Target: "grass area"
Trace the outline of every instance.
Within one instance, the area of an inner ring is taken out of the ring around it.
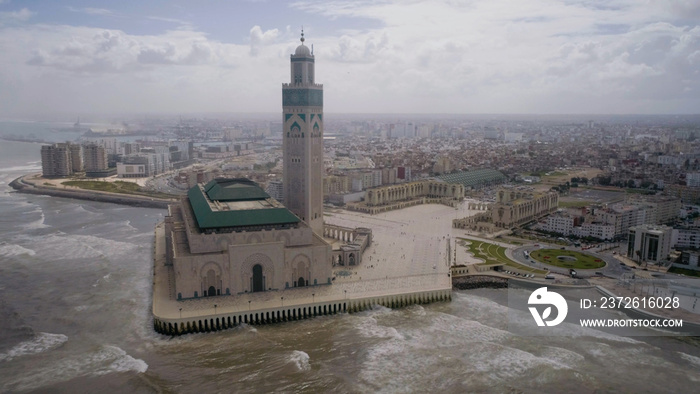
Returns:
[[[466,247],[473,256],[484,261],[484,262],[479,265],[487,265],[504,264],[520,270],[540,274],[546,274],[548,271],[536,269],[532,267],[518,263],[508,258],[505,254],[506,248],[491,243],[465,238],[459,238],[461,245]]]
[[[542,263],[558,267],[578,269],[594,269],[603,267],[606,263],[601,259],[590,255],[575,251],[551,249],[540,249],[531,252],[530,257],[535,260]],[[569,258],[567,259],[559,259],[559,257]]]
[[[554,177],[557,176],[563,176],[568,175],[567,173],[558,171],[553,171],[555,172],[551,172],[547,175],[546,176]]]
[[[679,274],[682,275],[696,277],[700,277],[700,271],[676,267],[670,267],[668,270],[669,273]]]
[[[82,189],[116,193],[138,195],[161,198],[172,198],[173,196],[169,194],[149,192],[142,189],[137,183],[121,181],[108,182],[102,181],[66,181],[61,183],[63,185],[77,187]]]
[[[585,207],[591,204],[591,202],[589,201],[562,201],[560,200],[558,204],[559,207],[564,208],[578,208]]]

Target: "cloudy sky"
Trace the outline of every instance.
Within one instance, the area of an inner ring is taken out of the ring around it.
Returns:
[[[35,113],[83,114],[93,112],[108,113],[281,112],[281,84],[289,81],[289,56],[298,44],[301,25],[316,56],[316,81],[324,84],[325,111],[335,113],[533,113],[538,114],[585,113],[698,113],[700,108],[700,0],[446,0],[416,1],[404,0],[236,1],[132,0],[112,1],[0,0],[0,117],[27,117]]]

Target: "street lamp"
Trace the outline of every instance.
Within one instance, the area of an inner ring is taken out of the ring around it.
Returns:
[[[347,290],[344,290],[345,295],[345,299],[347,299]]]
[[[182,316],[182,308],[179,308],[180,318],[181,320]]]
[[[214,304],[215,312],[215,316],[216,314],[217,304]]]
[[[283,302],[284,298],[282,295],[281,300],[281,306],[283,307],[284,306]]]
[[[312,293],[312,303],[315,303],[315,293]]]
[[[251,300],[248,300],[249,306],[249,312],[251,309]]]

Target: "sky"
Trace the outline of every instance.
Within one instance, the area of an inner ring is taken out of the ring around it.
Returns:
[[[0,118],[29,118],[36,114],[79,115],[89,113],[281,113],[281,84],[290,81],[289,56],[298,45],[302,25],[308,46],[313,45],[316,62],[316,82],[324,84],[324,111],[329,113],[502,114],[696,114],[700,112],[700,0],[440,0],[422,1],[400,0],[303,0],[299,1],[129,0],[114,1],[0,0]]]

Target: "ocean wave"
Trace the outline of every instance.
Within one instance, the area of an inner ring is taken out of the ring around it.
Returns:
[[[127,372],[131,371],[140,373],[144,373],[148,368],[148,364],[144,361],[140,359],[136,359],[129,355],[119,347],[111,345],[105,345],[97,354],[93,360],[96,364],[102,364],[93,373],[97,375],[102,375],[117,372]]]
[[[41,165],[25,165],[21,166],[14,166],[10,167],[0,168],[0,173],[20,172],[33,171],[41,170],[42,169]]]
[[[19,245],[2,242],[0,245],[0,256],[7,257],[17,256],[25,254],[32,256],[36,255],[36,251],[24,247]]]
[[[50,227],[49,225],[45,224],[45,216],[43,212],[41,212],[41,217],[38,219],[34,221],[30,222],[28,222],[22,225],[22,228],[29,230],[31,230]]]
[[[688,361],[692,364],[695,369],[700,368],[700,357],[693,356],[685,353],[679,352],[677,353],[684,359]]]
[[[20,237],[30,242],[41,244],[42,246],[41,250],[51,254],[51,256],[69,256],[72,258],[87,258],[121,256],[132,254],[139,246],[133,243],[117,241],[92,235],[81,235],[67,234],[61,231],[57,231],[50,234],[39,236],[34,236],[23,234]]]
[[[310,370],[309,356],[306,352],[295,350],[289,355],[289,361],[295,365],[299,371],[306,371]]]
[[[126,372],[145,373],[149,366],[145,361],[134,358],[118,347],[113,345],[104,345],[94,352],[56,361],[42,367],[36,366],[28,376],[24,375],[15,381],[7,382],[4,388],[14,391],[30,391],[48,385],[66,381],[83,376],[101,376],[112,373],[122,373]]]
[[[42,353],[57,347],[68,341],[68,337],[62,334],[43,333],[43,332],[36,335],[33,339],[19,343],[6,353],[0,353],[0,361],[10,361],[15,358],[27,355]]]

